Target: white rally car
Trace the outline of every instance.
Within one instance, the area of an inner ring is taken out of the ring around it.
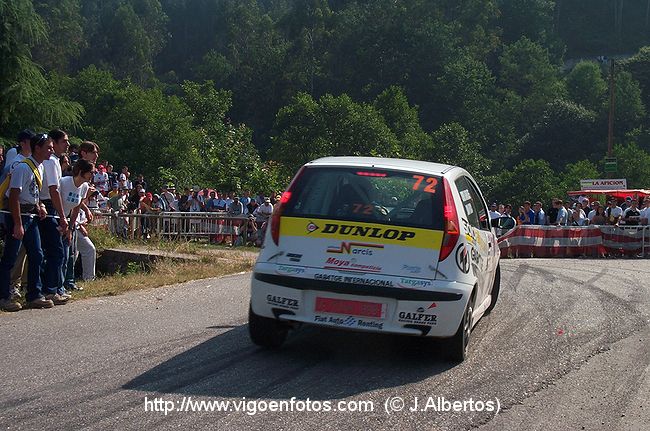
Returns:
[[[281,202],[274,212],[252,277],[249,328],[253,342],[263,347],[279,347],[284,341],[289,329],[303,323],[360,331],[449,338],[445,352],[451,360],[464,361],[471,330],[482,316],[492,310],[498,297],[500,284],[499,251],[484,199],[472,177],[463,168],[420,161],[380,158],[352,157],[330,157],[316,160],[303,166],[281,197]]]

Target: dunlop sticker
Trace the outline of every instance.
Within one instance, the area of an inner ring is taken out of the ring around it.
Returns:
[[[319,238],[347,241],[361,241],[376,244],[387,244],[439,250],[444,232],[439,231],[417,228],[335,220],[311,219],[288,217],[283,217],[280,226],[280,236],[287,236]]]

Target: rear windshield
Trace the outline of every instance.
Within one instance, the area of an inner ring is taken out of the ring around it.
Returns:
[[[296,217],[333,219],[442,230],[443,222],[443,198],[444,192],[442,179],[436,176],[397,171],[353,168],[311,167],[304,170],[291,189],[291,197],[284,208],[283,215]]]

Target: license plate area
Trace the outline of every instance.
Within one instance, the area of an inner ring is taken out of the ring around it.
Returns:
[[[316,297],[315,306],[315,312],[352,316],[365,317],[379,319],[384,319],[386,314],[387,305],[383,303],[379,303],[363,301],[349,300],[321,297]]]

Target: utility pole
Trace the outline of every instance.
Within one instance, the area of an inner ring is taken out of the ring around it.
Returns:
[[[615,86],[614,84],[615,80],[614,76],[615,72],[615,64],[614,59],[610,59],[610,64],[609,90],[610,96],[609,113],[608,122],[608,147],[607,156],[612,158],[613,134],[614,111],[615,109]]]
[[[615,105],[615,63],[614,59],[610,59],[610,71],[609,88],[610,98],[608,124],[608,143],[607,154],[605,158],[604,170],[608,178],[612,178],[617,171],[617,160],[613,156],[613,132]]]

